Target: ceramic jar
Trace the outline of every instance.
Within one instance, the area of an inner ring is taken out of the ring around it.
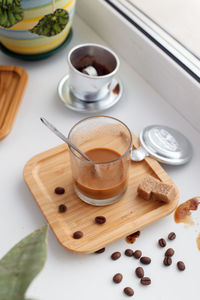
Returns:
[[[44,53],[56,48],[64,42],[69,34],[72,25],[72,21],[75,9],[75,0],[22,0],[19,7],[17,9],[21,10],[17,21],[16,19],[14,25],[8,23],[9,21],[11,22],[13,18],[8,19],[7,23],[3,24],[3,9],[1,6],[0,16],[2,20],[0,28],[0,41],[4,47],[13,52],[23,54],[37,54]]]

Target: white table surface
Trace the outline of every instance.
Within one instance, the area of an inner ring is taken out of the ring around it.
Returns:
[[[43,300],[74,300],[113,299],[118,300],[127,298],[122,291],[125,286],[132,286],[135,291],[134,299],[141,300],[159,300],[180,299],[185,300],[190,298],[194,300],[198,299],[199,285],[200,254],[196,245],[196,238],[200,229],[197,225],[186,229],[183,224],[176,225],[171,214],[141,231],[141,235],[133,245],[127,244],[123,239],[108,246],[103,254],[80,255],[69,252],[60,245],[51,230],[49,230],[48,243],[48,257],[45,267],[28,289],[27,296],[34,299]],[[51,121],[66,134],[74,123],[87,115],[71,111],[63,106],[57,95],[57,85],[60,79],[66,74],[67,66],[66,60],[68,51],[75,45],[86,42],[95,42],[104,44],[103,40],[99,37],[76,16],[73,28],[73,39],[67,47],[52,57],[42,61],[27,62],[12,58],[0,52],[0,64],[23,66],[28,71],[29,81],[12,130],[6,138],[0,142],[0,229],[1,244],[0,251],[1,257],[16,243],[25,236],[46,223],[41,212],[23,179],[23,168],[27,161],[36,154],[63,143],[55,136],[40,122],[39,118],[43,116]],[[118,104],[104,113],[119,118],[126,123],[137,135],[144,126],[152,124],[164,124],[176,128],[184,133],[192,142],[194,149],[194,157],[189,164],[178,167],[165,167],[165,169],[177,185],[180,192],[180,203],[200,194],[199,186],[200,136],[182,116],[176,111],[132,69],[120,58],[121,64],[119,76],[123,83],[125,92],[122,98]],[[139,261],[123,256],[117,261],[111,261],[110,254],[115,251],[123,251],[129,247],[142,250],[144,254],[152,258],[152,263],[145,267],[145,274],[153,279],[151,286],[145,287],[140,285],[134,273],[135,268],[139,265]],[[166,238],[170,231],[176,231],[177,239],[167,244],[175,250],[172,266],[165,268],[162,264],[164,249],[160,249],[157,245],[157,240],[162,237]],[[119,271],[124,275],[124,279],[118,286],[112,282],[112,276]],[[186,270],[182,272],[177,271],[175,262],[182,259],[186,265]],[[193,214],[198,218],[198,212]]]

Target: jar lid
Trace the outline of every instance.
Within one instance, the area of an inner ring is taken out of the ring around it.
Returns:
[[[187,162],[191,159],[193,152],[192,146],[188,139],[184,135],[178,131],[174,129],[167,126],[159,125],[152,125],[143,129],[139,137],[141,145],[149,154],[151,156],[160,162],[165,163],[171,165],[178,165],[183,164]]]

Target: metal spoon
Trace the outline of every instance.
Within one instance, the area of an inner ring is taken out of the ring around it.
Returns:
[[[93,163],[94,163],[89,157],[78,148],[65,136],[57,129],[50,123],[44,118],[40,118],[41,121],[53,132],[65,142],[81,155],[83,157],[87,160]]]
[[[140,146],[140,147],[136,149],[131,151],[131,160],[135,161],[136,162],[142,161],[145,157],[149,156],[149,154],[144,148]]]

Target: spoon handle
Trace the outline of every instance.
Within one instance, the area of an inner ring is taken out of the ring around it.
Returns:
[[[86,159],[86,160],[91,161],[88,156],[84,153],[78,148],[73,144],[72,144],[70,140],[65,136],[56,128],[44,118],[40,118],[41,121],[53,132],[65,142],[75,150],[82,156]]]

